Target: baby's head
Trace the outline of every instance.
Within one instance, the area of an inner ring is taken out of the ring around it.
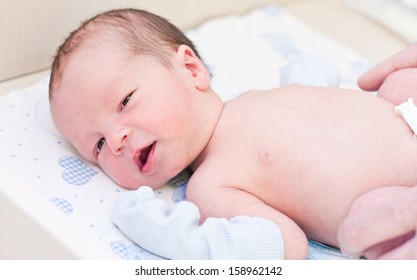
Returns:
[[[73,32],[59,48],[52,66],[50,85],[50,102],[53,121],[60,132],[78,151],[85,159],[99,164],[106,173],[123,187],[134,189],[142,185],[156,187],[166,182],[192,163],[202,151],[210,138],[221,112],[222,102],[210,87],[210,76],[191,41],[177,28],[161,17],[141,10],[125,9],[106,12],[90,19]]]
[[[122,9],[109,11],[95,16],[81,24],[79,28],[73,31],[59,48],[53,62],[50,83],[50,98],[53,97],[55,87],[58,85],[66,64],[74,52],[85,44],[96,41],[100,45],[107,44],[108,46],[117,44],[119,48],[125,52],[126,56],[136,56],[142,54],[151,56],[164,64],[169,65],[168,61],[168,57],[171,51],[175,51],[180,45],[188,45],[196,55],[200,58],[199,54],[191,41],[175,26],[165,19],[156,15],[143,10],[131,9]]]

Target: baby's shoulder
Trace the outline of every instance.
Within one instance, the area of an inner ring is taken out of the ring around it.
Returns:
[[[237,98],[247,98],[261,96],[273,94],[278,94],[284,91],[282,87],[275,87],[277,88],[273,88],[262,90],[259,89],[246,91],[241,93]]]
[[[239,95],[238,95],[237,99],[242,99],[261,98],[266,98],[266,99],[284,95],[288,94],[299,93],[303,93],[308,92],[312,90],[312,87],[307,87],[302,85],[296,84],[292,84],[282,87],[277,87],[268,89],[260,90],[252,90],[244,92]]]
[[[261,109],[265,106],[270,107],[273,103],[275,107],[275,105],[280,102],[285,102],[288,97],[287,95],[292,93],[294,90],[294,86],[288,86],[281,88],[274,88],[263,90],[253,90],[241,93],[240,95],[233,99],[226,102],[224,112],[231,113],[234,115],[239,112],[249,112],[248,110],[252,111],[257,108]],[[297,98],[297,96],[294,96],[290,98]]]
[[[247,95],[255,94],[263,92],[262,90],[251,90],[243,92],[237,97],[241,97]]]

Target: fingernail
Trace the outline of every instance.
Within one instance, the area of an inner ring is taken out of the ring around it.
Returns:
[[[355,250],[350,249],[352,248],[348,248],[345,246],[341,246],[340,249],[343,254],[348,257],[353,258],[357,258],[361,256],[362,256],[362,252],[358,252]]]

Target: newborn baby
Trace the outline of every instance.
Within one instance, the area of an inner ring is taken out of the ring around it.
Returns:
[[[417,184],[417,143],[409,124],[407,110],[397,109],[401,114],[395,112],[395,104],[386,101],[399,93],[390,89],[380,98],[353,90],[295,84],[269,90],[246,93],[233,100],[223,102],[211,87],[209,74],[193,45],[180,31],[160,17],[140,10],[119,10],[98,15],[73,33],[60,48],[52,69],[50,89],[50,102],[53,119],[59,131],[85,158],[97,164],[115,181],[125,188],[140,190],[127,193],[116,204],[112,220],[133,240],[147,249],[168,258],[274,258],[301,259],[307,256],[307,238],[338,247],[337,237],[339,226],[357,197],[382,187],[386,192]],[[151,189],[139,186],[158,188],[187,167],[193,172],[187,187],[187,202],[180,202],[172,211],[161,201],[154,199]],[[414,90],[408,97],[416,95]]]

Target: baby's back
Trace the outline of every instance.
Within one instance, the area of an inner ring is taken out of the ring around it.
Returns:
[[[337,246],[336,235],[337,229],[354,199],[364,192],[383,186],[417,184],[417,140],[412,137],[412,132],[403,120],[394,113],[393,105],[379,98],[356,91],[313,87],[292,86],[269,91],[246,94],[234,100],[226,103],[222,117],[209,146],[211,152],[206,159],[214,164],[205,165],[222,173],[226,167],[229,173],[221,175],[221,181],[215,183],[240,188],[259,197],[262,201],[293,219],[305,232],[308,237]]]

